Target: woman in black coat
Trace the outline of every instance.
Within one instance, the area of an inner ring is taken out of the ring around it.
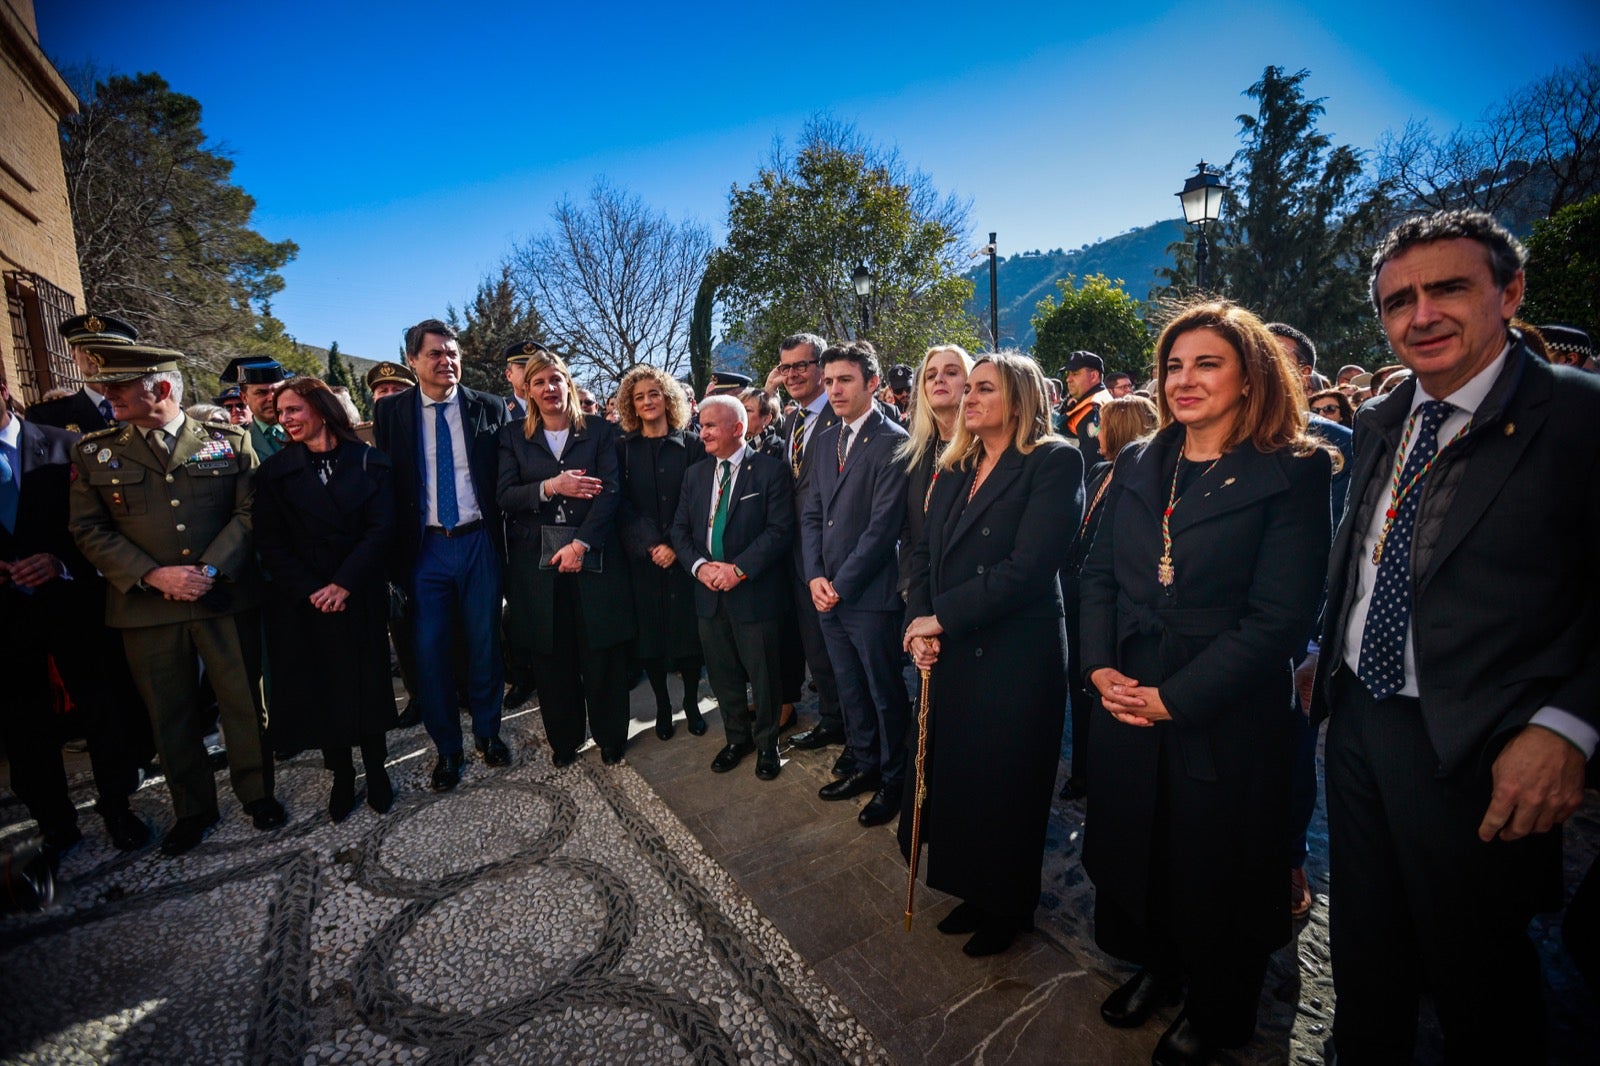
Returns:
[[[388,650],[389,594],[382,566],[396,522],[388,457],[357,439],[342,403],[320,379],[300,376],[284,384],[277,394],[280,422],[292,442],[263,463],[255,481],[252,518],[256,546],[268,575],[265,632],[275,671],[271,727],[275,746],[294,750],[316,745],[334,776],[328,807],[332,820],[341,821],[353,810],[355,775],[350,747],[359,746],[367,778],[367,803],[381,814],[391,808],[394,790],[386,771],[386,732],[396,719]]]
[[[922,536],[925,519],[931,504],[932,489],[940,474],[939,459],[954,435],[959,421],[967,378],[973,365],[971,356],[959,345],[939,345],[928,350],[916,374],[916,393],[907,416],[908,437],[901,445],[897,457],[905,465],[909,480],[899,551],[900,591],[905,595],[910,583],[912,556]]]
[[[684,472],[706,455],[698,435],[686,429],[690,410],[681,386],[662,369],[642,364],[629,371],[620,384],[617,400],[623,437],[621,459],[622,493],[617,523],[631,579],[637,631],[636,655],[649,678],[657,703],[656,733],[662,741],[674,736],[673,711],[667,686],[667,672],[678,672],[682,685],[682,704],[691,734],[703,735],[707,728],[698,706],[699,679],[704,665],[694,601],[694,580],[679,563],[667,537],[680,498]]]
[[[1082,458],[1077,450],[1051,433],[1044,377],[1032,360],[1015,352],[981,356],[969,376],[961,424],[941,461],[920,545],[913,556],[904,645],[920,668],[932,668],[923,838],[928,843],[927,884],[962,900],[938,926],[942,933],[973,933],[962,949],[974,956],[1002,952],[1020,932],[1030,928],[1038,900],[1046,828],[1057,769],[1066,698],[1066,645],[1058,576],[1070,543],[1060,531],[1076,527],[1082,507]],[[908,789],[898,832],[908,858],[916,790]],[[907,774],[914,781],[914,737]]]
[[[1236,1046],[1251,1038],[1269,954],[1288,940],[1291,927],[1283,876],[1296,722],[1292,669],[1317,610],[1330,540],[1330,458],[1305,431],[1307,418],[1293,365],[1255,315],[1223,300],[1196,304],[1168,324],[1157,345],[1162,430],[1118,457],[1105,515],[1081,578],[1083,669],[1106,709],[1093,720],[1084,864],[1096,887],[1095,926],[1101,948],[1142,968],[1101,1005],[1107,1023],[1136,1027],[1187,981],[1186,1006],[1158,1044],[1155,1061],[1199,1061],[1219,1047]]]
[[[507,642],[523,657],[533,661],[538,682],[541,714],[556,766],[571,765],[585,737],[585,722],[607,765],[621,761],[627,738],[629,645],[635,631],[630,583],[614,522],[620,499],[619,438],[616,426],[600,418],[583,416],[574,382],[563,359],[542,350],[531,356],[524,371],[528,403],[528,419],[502,427],[500,434],[497,500],[507,521]]]

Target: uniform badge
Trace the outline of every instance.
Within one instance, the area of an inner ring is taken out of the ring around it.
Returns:
[[[82,433],[80,426],[76,423],[69,422],[64,427],[67,431],[75,433]]]
[[[119,459],[112,459],[107,465],[112,469],[119,469],[122,464]]]
[[[106,463],[112,458],[112,451],[108,448],[101,448],[96,455],[97,462],[102,463]]]
[[[81,446],[81,451],[85,454],[93,454],[96,450],[96,446],[92,443],[86,443]]]

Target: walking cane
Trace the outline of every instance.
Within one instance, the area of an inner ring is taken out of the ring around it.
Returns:
[[[905,918],[905,931],[911,932],[916,880],[920,856],[921,830],[923,807],[926,797],[926,763],[928,730],[930,670],[920,669],[921,684],[918,717],[918,730],[914,785],[910,858]]]

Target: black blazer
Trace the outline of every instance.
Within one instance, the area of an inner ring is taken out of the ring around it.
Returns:
[[[676,513],[685,472],[705,456],[704,446],[696,433],[680,429],[670,431],[661,446],[659,464],[655,471],[650,471],[652,448],[648,438],[637,432],[626,434],[621,441],[621,470],[624,481],[617,521],[624,548],[631,558],[648,560],[650,549],[669,540],[669,529]]]
[[[81,434],[94,432],[113,424],[104,418],[95,403],[81,387],[69,396],[30,405],[27,410],[27,420],[36,425],[64,428],[75,427],[72,431]]]
[[[1600,565],[1594,550],[1600,539],[1600,473],[1595,432],[1600,423],[1600,380],[1589,374],[1547,364],[1518,343],[1474,418],[1469,434],[1444,451],[1424,487],[1413,548],[1413,627],[1423,719],[1444,773],[1475,763],[1484,771],[1502,744],[1544,706],[1558,707],[1600,729]],[[1357,552],[1371,551],[1364,538],[1376,506],[1385,505],[1393,458],[1415,394],[1414,378],[1357,413],[1348,505],[1331,553],[1325,628],[1313,707],[1318,716],[1326,715],[1331,674],[1343,666],[1348,615],[1355,592]]]
[[[0,558],[13,561],[46,551],[60,559],[74,578],[96,574],[81,554],[68,528],[69,493],[72,477],[72,451],[77,439],[73,433],[59,428],[37,425],[13,415],[19,424],[20,484],[16,529],[10,533],[0,526]]]
[[[812,437],[812,456],[808,490],[800,505],[806,581],[828,577],[840,598],[841,606],[880,611],[902,611],[905,605],[899,594],[897,544],[903,524],[908,475],[894,455],[908,434],[875,408],[862,425],[859,438],[849,449],[842,471],[836,458],[843,425],[837,424]]]
[[[378,448],[392,459],[397,521],[393,558],[397,573],[410,574],[419,552],[425,518],[423,439],[419,433],[424,395],[419,387],[379,400],[374,409],[374,438]],[[472,481],[479,508],[497,551],[504,555],[505,535],[496,498],[498,455],[497,433],[510,420],[502,398],[458,385]]]
[[[719,600],[725,602],[729,616],[742,623],[778,619],[791,605],[787,559],[794,532],[795,519],[789,475],[783,462],[748,448],[733,483],[724,541],[726,559],[744,571],[748,579],[727,592],[716,592],[695,581],[696,612],[702,617],[714,617]],[[698,559],[710,559],[709,524],[718,460],[709,457],[688,469],[671,531],[671,542],[680,564],[689,571]]]
[[[330,480],[323,485],[306,446],[293,442],[261,464],[252,505],[253,528],[258,552],[275,585],[292,600],[303,600],[330,582],[353,592],[373,590],[382,580],[383,568],[395,530],[395,509],[389,457],[365,444],[344,442],[338,446],[339,461]]]

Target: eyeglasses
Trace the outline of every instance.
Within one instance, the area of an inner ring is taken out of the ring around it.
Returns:
[[[818,360],[814,359],[808,360],[801,360],[788,363],[780,363],[779,368],[782,373],[792,373],[798,371],[804,371],[806,368],[818,365]]]
[[[1336,405],[1331,404],[1323,406],[1313,406],[1311,409],[1313,413],[1326,417],[1339,417],[1341,409]]]
[[[235,403],[226,403],[221,406],[230,411],[244,410],[246,406],[245,404]]]

